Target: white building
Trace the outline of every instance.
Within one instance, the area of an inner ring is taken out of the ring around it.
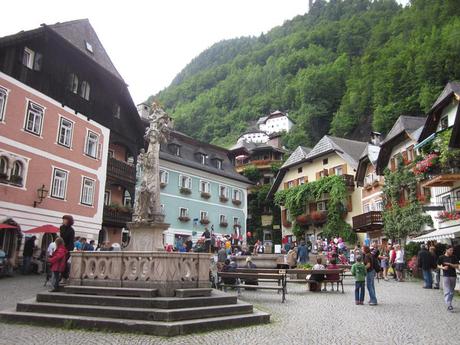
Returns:
[[[291,130],[295,123],[289,118],[288,114],[277,110],[277,111],[270,113],[270,115],[260,118],[257,123],[259,129],[269,135],[273,133],[285,132],[289,132]]]

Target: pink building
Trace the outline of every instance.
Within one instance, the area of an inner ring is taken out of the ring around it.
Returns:
[[[22,230],[45,224],[61,225],[62,214],[72,214],[76,220],[75,225],[76,233],[96,239],[101,228],[102,221],[109,139],[110,131],[106,128],[39,92],[5,74],[0,72],[0,217],[11,217],[21,225]],[[38,204],[39,199],[37,190],[43,187],[48,191],[46,197]]]

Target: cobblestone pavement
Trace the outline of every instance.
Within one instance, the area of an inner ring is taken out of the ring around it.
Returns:
[[[289,284],[286,304],[280,304],[280,296],[271,291],[242,291],[242,299],[252,303],[257,307],[272,314],[272,322],[268,325],[218,331],[172,338],[166,338],[132,334],[103,333],[99,332],[30,326],[26,325],[0,323],[0,345],[49,344],[55,345],[68,344],[76,345],[105,344],[115,345],[142,344],[198,344],[202,345],[251,344],[329,344],[432,344],[436,343],[451,344],[458,342],[458,327],[460,320],[460,300],[456,298],[455,303],[458,308],[455,313],[448,313],[443,303],[442,290],[422,290],[420,282],[406,282],[402,283],[381,281],[376,284],[376,288],[379,306],[354,306],[353,283],[351,278],[346,278],[345,294],[335,292],[319,293],[307,292],[305,286]],[[0,279],[0,309],[13,307],[17,301],[29,298],[42,289],[43,278],[39,276],[17,277]]]

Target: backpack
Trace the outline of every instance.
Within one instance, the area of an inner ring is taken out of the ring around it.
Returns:
[[[383,268],[381,268],[379,260],[374,256],[372,254],[372,268],[376,271],[374,272],[378,273],[383,270],[381,269]]]

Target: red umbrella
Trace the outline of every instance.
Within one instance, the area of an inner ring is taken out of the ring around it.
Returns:
[[[59,232],[59,228],[55,226],[48,224],[41,226],[24,231],[22,232],[27,234],[32,233],[57,233]]]
[[[17,226],[6,224],[0,224],[0,229],[16,229],[17,227]]]

